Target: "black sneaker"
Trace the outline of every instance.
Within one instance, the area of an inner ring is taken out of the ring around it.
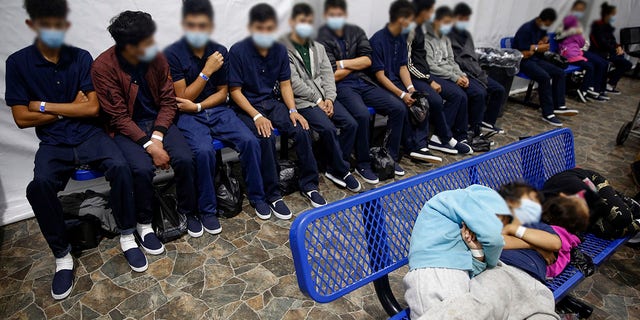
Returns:
[[[428,144],[428,148],[445,153],[450,154],[458,154],[458,150],[453,146],[449,145],[449,143],[440,141],[439,137],[435,136],[437,135],[432,135],[431,139],[430,139]]]
[[[583,103],[587,103],[587,98],[586,100],[587,94],[588,93],[581,91],[583,90],[577,89],[576,91],[578,99]]]
[[[599,96],[601,99],[609,101],[610,99],[610,97],[605,93],[607,92],[601,92]]]
[[[597,92],[592,88],[588,88],[586,92],[588,97],[590,98],[594,98],[599,96],[601,94]]]
[[[255,212],[258,217],[259,218],[263,220],[267,220],[271,218],[271,209],[269,205],[265,202],[263,201],[259,201],[257,202],[251,203],[251,205],[255,210]]]
[[[283,200],[284,199],[278,199],[270,205],[272,213],[278,218],[283,220],[287,220],[291,219],[292,215],[292,213],[288,207]]]
[[[595,97],[591,97],[592,100],[599,102],[607,102],[611,99],[609,97],[605,97],[601,95],[599,95]]]
[[[442,158],[433,155],[428,149],[429,148],[422,148],[422,149],[414,151],[413,151],[408,155],[415,160],[417,160],[432,163],[440,163],[442,162]]]
[[[326,205],[327,203],[326,201],[320,194],[317,190],[313,190],[305,192],[301,191],[301,194],[310,201],[312,206],[315,208],[321,207]]]
[[[60,300],[64,299],[69,296],[72,290],[74,282],[74,270],[63,269],[55,272],[52,282],[51,289],[51,293],[52,297],[56,300]]]
[[[406,173],[402,167],[396,162],[394,165],[394,171],[395,175],[400,176],[404,176]]]
[[[570,116],[574,116],[579,114],[579,111],[574,109],[569,109],[565,106],[561,106],[554,110],[554,114],[557,115]]]
[[[552,114],[553,115],[544,116],[543,115],[542,120],[554,126],[560,127],[564,125],[563,124],[556,116]]]
[[[483,121],[480,126],[480,127],[483,132],[487,132],[490,133],[494,132],[498,134],[504,134],[505,132],[503,129],[496,126]]]
[[[617,88],[609,84],[607,84],[606,87],[606,92],[609,94],[613,94],[617,95],[621,94],[621,91],[617,90]]]
[[[371,168],[359,168],[355,170],[355,172],[361,179],[370,184],[375,184],[379,183],[379,178]]]

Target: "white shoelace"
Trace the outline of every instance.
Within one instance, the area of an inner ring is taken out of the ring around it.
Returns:
[[[56,267],[56,272],[63,270],[73,270],[73,259],[69,252],[64,257],[55,259]]]

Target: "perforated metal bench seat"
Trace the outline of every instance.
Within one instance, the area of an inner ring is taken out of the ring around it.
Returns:
[[[539,189],[551,175],[575,167],[573,137],[570,129],[558,129],[508,145],[490,152],[362,193],[301,214],[294,222],[290,231],[290,241],[298,283],[301,291],[317,302],[326,303],[337,299],[363,286],[373,282],[377,294],[385,311],[395,319],[408,319],[407,314],[396,300],[390,289],[388,274],[407,264],[411,230],[419,212],[426,201],[439,192],[466,187],[472,184],[479,184],[494,188],[511,181],[524,181]],[[627,239],[608,241],[588,235],[580,248],[592,257],[595,263],[599,265]],[[582,274],[570,266],[558,277],[548,284],[557,300],[563,297],[583,278]]]

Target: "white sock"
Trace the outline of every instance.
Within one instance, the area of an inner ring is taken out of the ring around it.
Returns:
[[[139,235],[142,239],[148,234],[154,232],[152,227],[151,224],[137,224],[137,226],[136,228]]]
[[[135,240],[135,238],[133,234],[130,234],[126,235],[121,235],[120,238],[120,242],[123,253],[130,249],[134,248],[138,248],[138,246]]]
[[[64,257],[55,259],[56,267],[56,272],[63,270],[73,270],[73,259],[69,252]]]
[[[615,88],[611,85],[609,84],[607,84],[606,87],[606,89],[611,91],[612,90]]]
[[[451,138],[448,143],[451,147],[455,147],[458,142],[456,139],[452,138]]]

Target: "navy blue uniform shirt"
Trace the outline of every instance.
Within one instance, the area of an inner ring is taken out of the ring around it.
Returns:
[[[512,44],[512,48],[523,51],[530,50],[531,45],[537,44],[541,39],[547,36],[547,32],[539,27],[536,23],[534,19],[522,25],[517,31]]]
[[[543,256],[533,249],[511,249],[509,250],[503,250],[501,255],[500,260],[508,265],[515,267],[526,272],[543,283],[546,277],[546,269],[547,265]],[[525,225],[526,228],[536,229],[557,235],[551,226],[544,223],[534,223]]]
[[[146,74],[150,64],[141,62],[134,66],[129,63],[118,53],[117,54],[118,60],[124,71],[131,76],[131,82],[138,85],[138,90],[134,104],[132,119],[135,123],[154,120],[158,117],[158,108],[155,103],[150,88],[146,79]]]
[[[194,101],[196,104],[201,102],[218,91],[217,87],[227,85],[227,74],[228,70],[227,49],[223,46],[210,40],[206,45],[202,59],[195,55],[186,40],[183,38],[165,49],[164,53],[169,63],[172,80],[175,82],[185,79],[187,86],[194,82],[199,76],[206,63],[208,57],[217,51],[224,57],[225,61],[219,70],[209,76],[209,80],[200,94]]]
[[[242,87],[242,92],[251,104],[254,105],[273,97],[273,90],[276,84],[283,81],[290,80],[291,74],[288,55],[286,47],[280,43],[276,43],[270,48],[266,57],[261,56],[254,45],[252,39],[249,37],[231,46],[228,56],[228,81],[229,87]]]
[[[392,35],[386,26],[377,32],[371,37],[370,41],[373,52],[371,70],[374,73],[383,70],[386,77],[397,85],[402,83],[399,76],[400,68],[408,64],[408,56],[407,45],[405,37],[401,35],[395,36]]]
[[[34,44],[16,52],[9,56],[6,62],[6,87],[5,98],[7,105],[11,107],[19,105],[28,106],[30,101],[43,101],[53,103],[73,103],[79,91],[88,92],[94,91],[90,73],[93,60],[90,54],[85,50],[66,45],[61,48],[59,62],[55,64],[46,60],[38,50]],[[99,127],[97,118],[63,118],[52,123],[36,127],[36,133],[42,144],[76,146],[103,129]]]

